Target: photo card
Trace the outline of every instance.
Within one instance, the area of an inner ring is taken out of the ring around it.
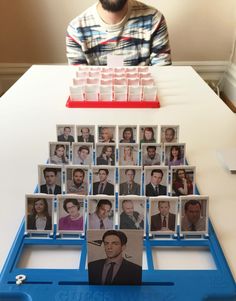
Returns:
[[[137,126],[135,125],[119,125],[118,128],[118,139],[119,143],[136,143],[137,139]]]
[[[152,234],[172,234],[177,232],[178,210],[178,197],[162,196],[159,196],[155,197],[150,197],[149,202],[150,206],[149,213],[149,233]]]
[[[54,222],[53,217],[54,219],[54,202],[53,204],[54,197],[53,195],[43,194],[37,193],[35,194],[26,194],[25,199],[25,231],[28,233],[52,233],[53,231]]]
[[[157,143],[158,139],[157,141],[158,126],[156,125],[140,125],[139,128],[139,134],[140,148],[142,144],[143,143]]]
[[[145,194],[147,197],[151,197],[163,195],[167,195],[168,193],[168,168],[165,166],[145,166],[144,169],[144,186]]]
[[[161,138],[160,139],[162,144],[167,143],[178,143],[179,141],[179,125],[161,125],[160,128],[160,134]]]
[[[51,164],[46,164],[44,165],[38,165],[38,189],[40,193],[52,194],[57,195],[57,194],[61,194],[63,190],[62,167],[63,166]]]
[[[127,166],[125,167],[119,167],[119,195],[141,195],[142,193],[142,168],[138,166]]]
[[[95,195],[97,196],[90,195],[92,196],[88,196],[87,209],[88,214],[87,215],[87,229],[114,229],[115,224],[114,220],[115,216],[115,196],[99,195]]]
[[[70,142],[49,142],[49,163],[52,164],[62,165],[71,163],[70,162]]]
[[[128,166],[139,165],[139,148],[138,144],[128,143],[120,143],[118,147],[118,151],[119,165],[122,166]]]
[[[106,165],[115,166],[116,164],[116,148],[115,143],[106,143],[108,144],[100,143],[96,143],[96,154],[95,152],[96,158],[96,165]]]
[[[95,126],[93,125],[76,125],[76,132],[77,142],[92,143],[93,143],[93,148],[95,144]]]
[[[98,142],[103,143],[115,143],[116,141],[116,126],[112,125],[98,125]]]
[[[89,166],[85,165],[86,166],[77,165],[73,165],[71,166],[66,166],[65,171],[65,191],[68,195],[69,194],[88,195],[89,191]]]
[[[85,222],[85,198],[77,195],[75,194],[65,194],[61,195],[57,195],[57,232],[60,233],[74,234],[75,233],[83,233],[85,230],[84,226]]]
[[[185,165],[185,161],[186,145],[185,143],[164,143],[164,159],[165,165],[169,167],[174,166]]]
[[[60,125],[56,125],[57,135],[57,141],[62,142],[71,142],[69,143],[75,142],[75,126],[71,124],[58,124]]]
[[[81,165],[89,165],[89,166],[93,164],[93,143],[86,142],[88,143],[82,142],[77,142],[72,143],[72,164]]]
[[[118,225],[119,229],[124,229],[143,230],[143,232],[145,232],[146,226],[146,197],[142,196],[133,196],[129,195],[127,196],[119,196],[118,201]]]
[[[162,165],[163,162],[162,157],[163,153],[162,144],[154,143],[143,143],[141,146],[141,163],[143,167],[145,166]]]
[[[93,166],[92,169],[92,190],[91,194],[94,195],[101,194],[110,195],[114,195],[115,193],[115,167],[104,165],[101,165],[97,166]]]
[[[204,195],[193,195],[189,196],[180,196],[180,233],[183,234],[199,235],[204,234],[208,234],[209,207],[209,197]]]
[[[141,285],[142,281],[142,265],[143,243],[143,230],[87,230],[88,268],[89,284],[102,285]]]
[[[171,166],[171,195],[173,196],[190,195],[195,194],[195,178],[196,168],[193,166],[183,165],[181,166]]]

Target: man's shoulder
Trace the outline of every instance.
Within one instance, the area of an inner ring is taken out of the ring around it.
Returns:
[[[139,270],[143,268],[141,266],[134,263],[125,259],[123,259],[123,265],[127,267],[128,267],[129,271],[132,270]]]
[[[76,27],[80,26],[84,26],[89,23],[94,22],[94,14],[96,11],[96,4],[93,5],[89,7],[84,11],[80,14],[75,17],[70,23],[72,25]]]
[[[151,6],[147,4],[142,2],[143,1],[134,0],[129,1],[131,2],[133,12],[141,12],[139,13],[143,14],[147,12],[152,13],[150,14],[154,14],[158,12],[159,12],[156,8]]]
[[[101,259],[93,261],[92,261],[88,263],[88,267],[89,269],[95,267],[102,266],[104,264],[105,260],[106,259]]]

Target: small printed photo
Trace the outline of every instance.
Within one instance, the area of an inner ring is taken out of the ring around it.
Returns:
[[[160,132],[161,130],[161,143],[178,143],[179,141],[179,125],[161,125]]]
[[[89,284],[102,285],[141,285],[142,281],[142,265],[143,243],[143,230],[89,230],[87,232],[88,267]]]
[[[89,143],[79,142],[77,143],[73,143],[72,146],[72,163],[78,165],[92,165],[93,163],[93,143]]]
[[[177,167],[171,166],[171,192],[172,196],[191,195],[195,193],[195,167],[193,166],[189,166],[183,165]]]
[[[115,204],[115,197],[113,196],[104,196],[99,195],[101,196],[89,196],[88,199],[88,229],[113,229],[114,227]]]
[[[58,165],[46,164],[48,165],[39,165],[38,168],[38,182],[39,192],[41,193],[52,194],[56,195],[62,193],[62,167]]]
[[[71,194],[88,195],[89,179],[89,166],[79,166],[74,165],[72,166],[66,166],[65,173],[65,190],[67,194]]]
[[[58,195],[57,198],[58,203],[57,204],[57,232],[62,233],[83,233],[84,231],[85,209],[84,198],[77,195],[69,194],[65,194],[63,195]]]
[[[99,165],[108,165],[115,166],[116,162],[115,157],[116,157],[115,152],[116,148],[114,142],[113,144],[109,144],[97,143],[96,146],[96,164]]]
[[[178,197],[159,196],[157,197],[151,197],[150,199],[149,222],[150,220],[149,226],[149,230],[150,234],[153,234],[161,232],[164,234],[172,233],[177,231],[177,226],[178,204]]]
[[[145,230],[146,220],[146,198],[141,196],[120,196],[118,202],[118,221],[119,229],[126,229],[141,230]]]
[[[71,143],[75,141],[75,126],[73,125],[58,125],[56,126],[57,130],[57,141],[62,142],[69,142]]]
[[[53,224],[54,226],[53,218],[54,214],[53,209],[53,203],[54,197],[50,195],[40,194],[27,194],[25,197],[25,221],[26,219],[25,228],[26,232],[31,232],[48,233],[53,232]]]
[[[92,184],[93,182],[92,189],[92,195],[102,194],[109,195],[114,195],[115,193],[115,168],[110,166],[93,166],[92,169]]]
[[[149,197],[150,197],[162,195],[167,195],[168,193],[168,168],[163,166],[153,166],[151,167],[144,167],[144,175],[145,195]]]
[[[118,126],[118,134],[119,140],[118,138],[119,143],[136,143],[137,139],[137,126],[136,126],[130,125],[132,126]]]
[[[49,163],[52,164],[59,164],[57,165],[69,164],[70,160],[70,143],[68,142],[60,142],[62,143],[54,142],[49,142]]]
[[[124,166],[134,165],[138,165],[139,157],[139,149],[138,144],[126,144],[121,143],[123,144],[119,144],[118,151],[119,149],[118,155],[119,153],[119,165]]]
[[[104,125],[102,126],[98,126],[98,142],[103,143],[115,143],[116,141],[116,126],[108,126]]]
[[[181,196],[180,199],[180,232],[184,234],[207,234],[208,232],[208,223],[209,215],[208,211],[209,203],[209,198],[208,196],[198,195],[194,195],[190,196]]]
[[[157,125],[153,126],[154,125],[148,126],[150,125],[143,125],[145,126],[140,125],[139,128],[139,135],[140,146],[141,148],[142,143],[157,143],[157,129],[158,129]]]
[[[165,165],[166,165],[170,168],[171,166],[175,166],[184,165],[185,163],[185,155],[186,151],[185,148],[185,143],[177,143],[179,144],[171,143],[165,143],[164,146],[164,159]]]
[[[92,143],[94,147],[95,139],[95,126],[89,125],[76,125],[76,130],[77,142]]]
[[[126,167],[120,167],[119,170],[119,195],[141,195],[142,191],[141,190],[141,182],[142,184],[141,178],[142,172],[141,167],[132,166],[128,166]]]
[[[161,165],[162,163],[162,146],[161,144],[151,143],[143,143],[141,147],[141,155],[142,165],[143,167],[146,166]]]

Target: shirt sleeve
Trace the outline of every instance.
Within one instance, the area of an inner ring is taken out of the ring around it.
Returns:
[[[76,28],[73,23],[70,23],[67,29],[66,42],[66,50],[68,62],[71,65],[83,64],[87,65],[87,63],[86,58],[82,49],[82,45],[80,39],[80,32],[79,28]]]
[[[169,38],[168,34],[167,25],[164,17],[160,12],[156,12],[156,13],[153,17],[153,31],[151,37],[151,45],[150,60],[150,64],[153,65],[170,65],[172,64],[171,59],[171,54],[169,42]]]

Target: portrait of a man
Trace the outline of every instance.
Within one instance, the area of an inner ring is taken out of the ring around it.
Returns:
[[[150,230],[153,231],[175,231],[176,229],[176,224],[177,204],[178,200],[175,196],[175,198],[160,198],[162,199],[156,198],[157,199],[152,198],[151,201],[151,219]],[[153,210],[154,205],[156,205],[157,203],[157,210]],[[171,208],[171,203],[172,205],[172,211]]]
[[[134,198],[124,197],[120,197],[119,200],[119,212],[119,228],[122,229],[132,229],[136,230],[140,229],[144,229],[145,221],[145,199],[140,199],[141,197]]]
[[[167,195],[167,181],[166,174],[167,174],[165,169],[158,168],[154,169],[149,169],[145,168],[145,183],[146,183],[148,178],[147,175],[148,171],[151,171],[150,181],[149,182],[145,187],[145,195],[148,196],[152,196]]]
[[[39,166],[39,176],[40,192],[42,193],[51,194],[58,195],[56,194],[61,194],[61,168],[58,168],[50,166]],[[41,174],[43,174],[43,179],[41,175]],[[44,182],[46,184],[40,184]],[[60,185],[57,184],[60,183]]]
[[[96,238],[90,229],[88,232],[88,265],[89,283],[99,285],[99,284],[108,285],[140,285],[142,280],[142,232],[138,231],[133,233],[134,239],[132,239],[131,234],[123,231],[115,230],[110,230],[100,233],[96,233],[97,239],[100,234],[101,240],[93,239],[91,238]],[[129,241],[131,242],[131,238],[133,243],[135,238],[135,248],[133,244],[133,252],[135,252],[135,258],[129,251],[129,256],[126,255]],[[101,258],[94,260],[98,252],[102,252]],[[135,259],[136,263],[131,261]]]
[[[196,197],[185,198],[181,197],[181,203],[182,207],[181,216],[181,231],[186,232],[192,232],[193,234],[196,232],[206,232],[207,230],[208,215],[207,210],[207,198],[203,199],[200,198],[199,199],[197,195]]]
[[[131,168],[133,169],[125,169],[125,170],[120,169],[120,174],[124,171],[124,177],[125,181],[120,183],[119,188],[119,194],[122,195],[140,195],[141,191],[140,189],[141,177],[140,171],[139,169],[135,169]],[[135,181],[135,177],[140,181],[138,182]],[[120,177],[121,178],[122,174]]]
[[[74,137],[72,132],[72,128],[74,131],[74,126],[66,125],[61,128],[61,126],[57,126],[58,133],[59,133],[57,137],[57,141],[64,142],[70,142],[70,143],[74,142]],[[63,133],[60,133],[61,132]]]
[[[88,222],[88,229],[113,229],[113,221],[114,217],[113,208],[114,199],[107,199],[103,198],[98,200],[90,199],[89,200],[89,206],[88,204],[89,209]],[[91,209],[91,205],[93,201],[93,204],[95,201],[96,205],[95,210]]]
[[[113,183],[110,182],[109,178],[108,178],[111,171],[110,172],[108,168],[99,168],[97,172],[96,172],[98,176],[99,180],[100,181],[97,181],[93,182],[93,189],[92,194],[94,195],[101,194],[114,195],[114,174],[114,170],[112,170],[113,174]],[[94,172],[93,175],[94,177]],[[93,171],[95,171],[94,169]]]

